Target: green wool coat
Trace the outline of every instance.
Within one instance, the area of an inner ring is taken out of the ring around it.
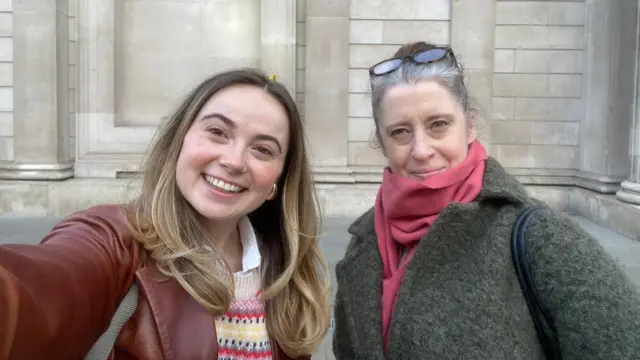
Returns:
[[[374,228],[373,210],[368,211],[350,226],[349,231],[353,236],[344,257],[336,266],[337,286],[333,351],[337,360],[430,359],[518,360],[545,359],[512,263],[510,249],[510,232],[518,214],[528,206],[539,203],[528,196],[523,186],[503,169],[495,159],[489,157],[485,171],[482,191],[472,203],[465,204],[453,203],[447,206],[418,245],[417,250],[407,268],[397,299],[391,321],[389,350],[385,358],[381,333],[381,282],[383,269]],[[640,359],[640,293],[621,268],[592,237],[563,215],[549,209],[536,213],[527,227],[526,245],[535,283],[543,304],[554,318],[564,360],[604,359],[609,360]]]

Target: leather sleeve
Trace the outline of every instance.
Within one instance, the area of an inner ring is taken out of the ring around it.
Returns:
[[[121,208],[114,206],[97,206],[68,217],[60,223],[37,245],[0,245],[0,360],[51,359],[82,359],[94,343],[107,328],[118,305],[133,281],[139,253],[138,245],[129,235]]]

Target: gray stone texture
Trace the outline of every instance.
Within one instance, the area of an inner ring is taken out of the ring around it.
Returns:
[[[629,111],[633,102],[634,76],[635,62],[630,60],[636,58],[637,18],[637,1],[627,2],[589,1],[585,2],[586,21],[585,28],[584,70],[585,74],[582,92],[584,108],[580,131],[580,155],[578,175],[581,186],[602,192],[615,193],[621,181],[625,179],[629,171],[628,157],[629,151],[628,131],[633,113]]]
[[[13,12],[11,0],[0,0],[0,163],[13,161],[15,156],[14,151],[13,111],[14,95],[13,83],[14,67],[13,60],[14,56],[13,43]]]
[[[12,14],[13,18],[13,116],[20,120],[13,123],[13,156],[14,166],[0,166],[0,172],[7,172],[11,178],[36,179],[39,174],[46,179],[64,179],[72,176],[71,166],[68,162],[69,148],[69,74],[68,53],[69,33],[68,0],[60,0],[45,2],[33,0],[13,2]],[[34,56],[34,49],[41,51],[41,56]]]
[[[225,68],[248,65],[262,67],[292,88],[304,118],[319,194],[325,213],[350,217],[372,205],[386,158],[371,143],[374,127],[371,111],[367,68],[392,54],[406,42],[424,40],[453,47],[466,69],[470,90],[484,117],[479,135],[489,150],[536,195],[560,209],[574,212],[635,239],[640,232],[637,217],[640,200],[640,129],[636,115],[638,42],[636,1],[408,0],[237,0],[118,1],[114,0],[0,0],[0,213],[19,215],[64,215],[95,203],[127,201],[135,192],[130,180],[161,118],[199,79]],[[48,56],[28,56],[32,48],[42,49]]]
[[[349,3],[342,1],[307,0],[306,35],[305,78],[305,110],[306,128],[309,134],[315,134],[309,141],[311,155],[316,166],[342,168],[346,167],[347,163],[348,96],[349,78],[347,63],[349,58]],[[329,142],[333,146],[326,146]]]

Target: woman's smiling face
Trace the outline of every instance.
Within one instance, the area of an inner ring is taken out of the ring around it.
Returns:
[[[282,173],[289,144],[289,122],[286,111],[278,101],[261,88],[250,85],[233,85],[219,91],[208,100],[201,110],[185,136],[176,167],[176,181],[179,189],[188,202],[204,217],[211,220],[236,220],[253,211],[274,195],[274,186]]]

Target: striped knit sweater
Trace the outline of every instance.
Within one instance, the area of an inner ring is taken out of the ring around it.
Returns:
[[[228,310],[223,316],[216,318],[216,330],[218,338],[218,360],[272,360],[271,347],[265,321],[265,312],[264,303],[259,297],[261,290],[261,280],[259,268],[255,268],[245,273],[234,273],[235,287],[235,297]]]

